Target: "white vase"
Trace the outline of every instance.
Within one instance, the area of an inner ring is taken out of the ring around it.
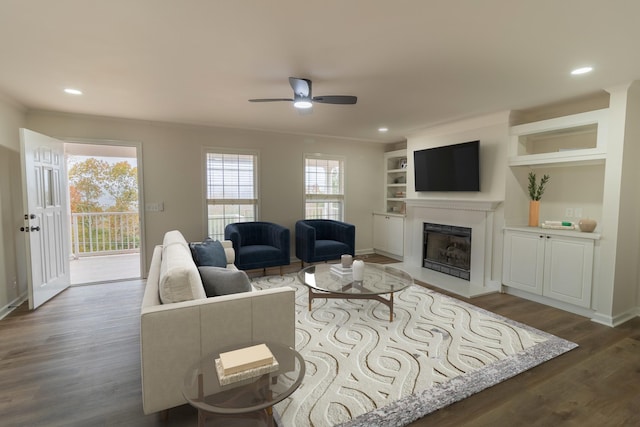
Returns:
[[[352,266],[353,276],[353,280],[356,281],[362,281],[364,276],[364,270],[365,266],[363,261],[361,260],[354,260]]]

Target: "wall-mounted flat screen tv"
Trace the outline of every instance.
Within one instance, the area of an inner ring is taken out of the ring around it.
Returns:
[[[479,149],[480,141],[471,141],[463,143],[414,151],[415,190],[419,192],[455,191],[480,192]]]

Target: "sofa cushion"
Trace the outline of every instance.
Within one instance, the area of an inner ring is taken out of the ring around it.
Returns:
[[[189,246],[196,266],[202,266],[227,267],[227,258],[225,250],[220,242],[209,238],[200,243],[190,243]]]
[[[247,275],[244,271],[236,270],[231,270],[224,268],[208,266],[200,266],[198,268],[207,297],[218,296],[251,291],[252,287],[249,279]]]
[[[195,299],[206,298],[200,275],[194,262],[187,244],[183,245],[178,242],[174,242],[163,247],[162,260],[160,268],[159,292],[160,300],[165,304]]]

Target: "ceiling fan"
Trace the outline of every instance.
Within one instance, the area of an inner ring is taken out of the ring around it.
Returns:
[[[289,77],[289,82],[294,92],[294,98],[277,98],[255,99],[250,99],[249,102],[267,102],[286,101],[293,102],[294,107],[300,109],[307,109],[312,107],[313,103],[338,104],[356,104],[357,100],[356,96],[339,95],[323,96],[312,96],[312,82],[308,79]]]

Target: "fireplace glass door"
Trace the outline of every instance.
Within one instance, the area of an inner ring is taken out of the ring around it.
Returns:
[[[424,223],[423,252],[423,267],[469,281],[470,277],[471,243],[471,228],[462,227],[439,224]]]

